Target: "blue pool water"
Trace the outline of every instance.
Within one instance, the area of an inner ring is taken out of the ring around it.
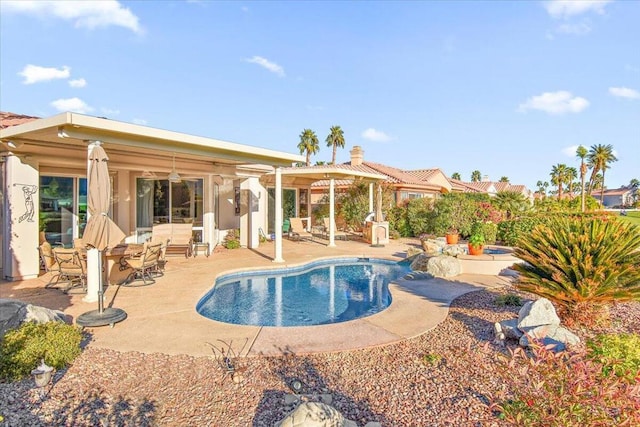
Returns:
[[[384,310],[391,302],[388,286],[390,281],[402,276],[411,271],[408,266],[385,260],[349,258],[317,261],[295,268],[240,273],[223,276],[217,279],[214,288],[198,302],[196,308],[199,314],[208,318],[227,323],[264,326],[307,326],[342,322],[368,316]]]

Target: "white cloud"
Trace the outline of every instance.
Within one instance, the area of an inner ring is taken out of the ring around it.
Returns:
[[[619,97],[630,99],[640,99],[640,93],[636,90],[624,87],[609,87],[609,93],[614,96]]]
[[[75,88],[82,88],[86,86],[87,84],[86,80],[84,78],[81,78],[77,79],[69,80],[69,86]]]
[[[560,33],[578,35],[583,35],[588,34],[591,30],[591,26],[585,21],[577,24],[573,24],[567,23],[558,25],[556,28],[556,32]]]
[[[87,113],[93,111],[93,108],[88,105],[83,101],[75,96],[74,98],[64,99],[59,99],[52,102],[51,101],[51,105],[57,110],[61,112],[68,112]]]
[[[556,92],[546,92],[541,95],[531,97],[524,103],[520,104],[517,111],[520,112],[526,112],[529,110],[538,110],[546,112],[550,114],[578,113],[589,107],[589,101],[583,97],[573,96],[569,91],[558,91]]]
[[[272,62],[265,58],[258,56],[254,56],[251,58],[246,59],[246,62],[253,63],[257,64],[273,73],[274,73],[283,78],[285,75],[284,69],[279,65],[273,62]]]
[[[70,75],[70,67],[64,66],[60,69],[49,67],[43,67],[29,64],[24,67],[24,69],[17,74],[25,78],[22,84],[30,84],[58,79],[67,79]]]
[[[552,0],[544,3],[544,6],[550,16],[557,19],[562,18],[566,19],[572,16],[579,15],[590,12],[594,12],[600,14],[604,14],[606,5],[612,2],[612,0]]]
[[[128,8],[123,7],[117,0],[90,0],[80,1],[58,0],[43,0],[33,1],[29,0],[11,1],[2,0],[3,12],[9,12],[22,13],[46,18],[51,16],[73,22],[75,27],[93,29],[114,26],[120,26],[139,34],[144,32],[139,23],[139,19]]]
[[[361,137],[368,140],[376,142],[387,142],[392,140],[393,138],[381,131],[377,130],[373,128],[369,128],[362,132]]]

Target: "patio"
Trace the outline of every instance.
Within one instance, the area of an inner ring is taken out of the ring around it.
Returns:
[[[295,242],[283,239],[283,251],[286,255],[287,264],[272,263],[275,249],[273,242],[262,243],[258,249],[217,250],[209,257],[200,256],[186,259],[180,256],[169,257],[165,275],[150,287],[128,287],[108,286],[105,295],[105,306],[113,305],[126,311],[128,318],[114,327],[91,328],[92,340],[89,347],[146,353],[183,354],[194,356],[212,355],[206,342],[214,343],[218,340],[233,341],[234,348],[247,342],[245,354],[252,355],[265,354],[330,352],[384,345],[420,335],[433,328],[447,317],[449,303],[456,297],[472,290],[505,285],[509,279],[493,276],[464,274],[451,281],[439,279],[423,280],[401,280],[391,286],[393,304],[381,313],[362,319],[339,324],[305,327],[290,327],[284,328],[231,325],[203,318],[194,310],[198,300],[212,288],[215,278],[223,273],[250,268],[279,268],[307,263],[318,258],[348,256],[382,258],[400,260],[404,258],[408,247],[418,243],[411,240],[393,240],[383,248],[372,247],[361,241],[344,241],[331,248],[322,243],[306,241]],[[83,313],[95,309],[98,304],[84,302],[80,293],[67,295],[56,289],[43,289],[49,277],[42,276],[37,279],[15,282],[1,282],[0,287],[0,298],[11,298],[63,311],[74,318]]]

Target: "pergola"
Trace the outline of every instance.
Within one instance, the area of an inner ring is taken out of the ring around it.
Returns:
[[[282,254],[282,229],[283,225],[282,210],[282,189],[283,181],[297,185],[310,185],[317,181],[329,181],[330,220],[329,235],[329,247],[335,247],[335,179],[351,180],[369,183],[369,210],[373,211],[374,197],[373,183],[384,181],[387,176],[370,172],[362,167],[342,164],[340,165],[329,165],[298,167],[276,168],[274,172],[263,176],[262,181],[275,184],[275,255],[273,261],[279,263],[284,262]]]

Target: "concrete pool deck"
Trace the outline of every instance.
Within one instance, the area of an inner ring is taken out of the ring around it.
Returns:
[[[210,320],[199,315],[195,309],[196,304],[213,286],[216,277],[225,273],[246,269],[281,268],[303,264],[321,258],[352,256],[402,260],[410,246],[418,246],[417,240],[394,240],[383,248],[374,248],[361,241],[340,241],[335,248],[329,248],[324,241],[283,241],[284,264],[270,261],[274,251],[274,243],[266,242],[256,250],[242,249],[217,251],[208,258],[202,255],[195,258],[169,257],[165,275],[149,286],[133,287],[108,286],[105,293],[105,307],[112,306],[125,310],[128,318],[112,327],[87,328],[91,335],[90,347],[126,351],[135,351],[144,353],[185,354],[194,356],[213,355],[209,343],[219,346],[221,340],[227,343],[231,342],[236,353],[243,349],[243,355],[275,355],[287,352],[298,354],[341,351],[387,344],[420,335],[433,328],[447,317],[450,302],[462,294],[479,289],[505,286],[511,278],[492,275],[474,274],[462,274],[449,280],[439,279],[400,279],[390,285],[392,304],[382,312],[366,318],[330,325],[299,327],[266,327],[233,325]],[[44,289],[48,276],[30,280],[0,283],[0,298],[10,298],[63,311],[75,320],[80,314],[97,308],[97,303],[85,303],[81,293],[67,295],[56,289]]]

